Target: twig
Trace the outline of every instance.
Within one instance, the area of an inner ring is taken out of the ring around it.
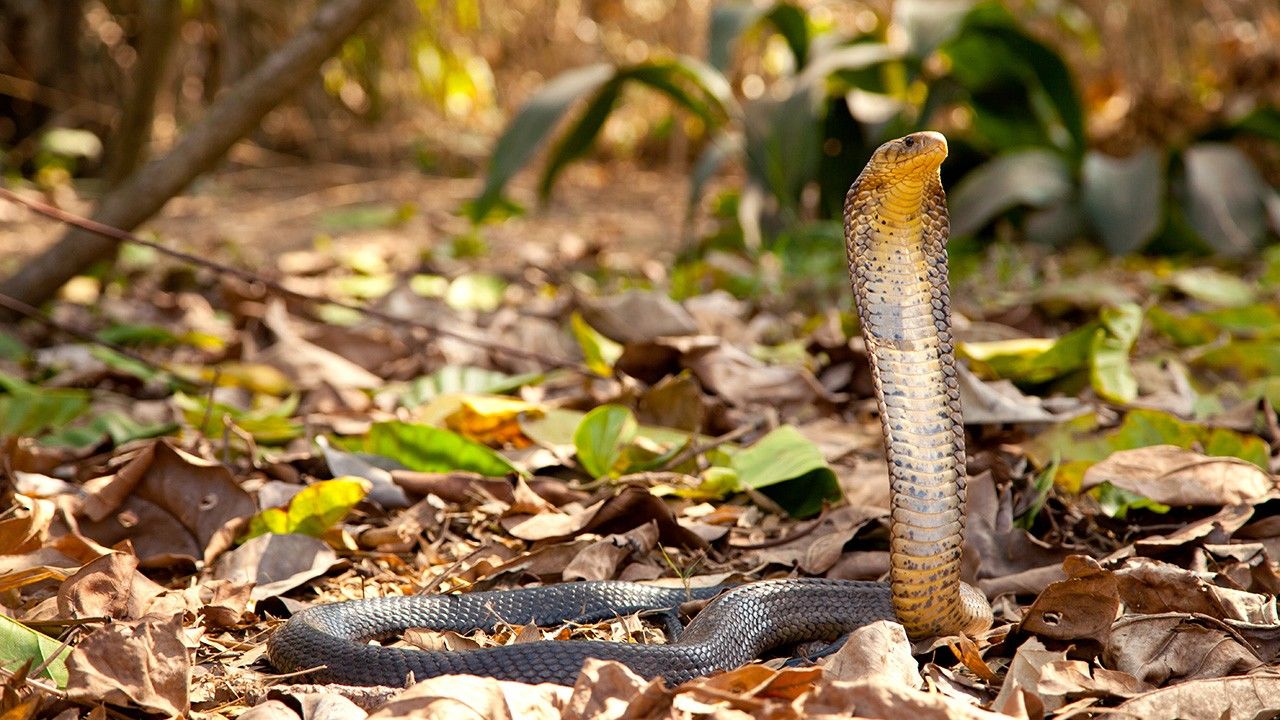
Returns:
[[[139,237],[130,232],[70,213],[42,202],[23,197],[6,188],[0,188],[0,198],[23,205],[40,214],[66,224],[121,242],[128,242],[143,246],[190,264],[202,267],[252,283],[258,283],[283,296],[309,304],[328,304],[354,311],[389,325],[420,329],[440,336],[449,337],[489,351],[538,362],[546,367],[570,370],[586,376],[596,376],[594,372],[584,364],[553,357],[536,351],[513,347],[420,321],[399,317],[361,305],[298,292],[256,273],[185,253]]]
[[[689,460],[725,444],[733,442],[755,430],[760,426],[761,421],[757,420],[741,426],[701,444],[690,444],[688,448],[676,455],[663,466],[668,469],[678,467]]]
[[[82,341],[98,345],[129,359],[168,375],[177,383],[191,388],[204,390],[208,386],[202,381],[185,377],[142,355],[117,344],[107,341],[54,320],[36,308],[0,292],[0,306],[28,317],[57,331]]]

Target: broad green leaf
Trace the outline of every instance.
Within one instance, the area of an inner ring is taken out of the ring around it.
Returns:
[[[450,431],[427,425],[397,421],[386,421],[373,424],[367,436],[353,443],[343,443],[352,449],[383,456],[397,461],[408,469],[425,472],[472,471],[486,476],[497,477],[520,472],[510,461],[486,446],[472,441]]]
[[[87,391],[61,388],[44,388],[26,383],[18,378],[0,372],[0,430],[0,438],[11,436],[35,436],[46,430],[65,426],[85,411],[89,405],[90,396]]]
[[[558,408],[548,408],[541,417],[521,417],[521,427],[526,436],[545,447],[571,447],[574,442],[574,435],[586,414],[582,412]],[[682,446],[691,439],[696,442],[707,442],[710,438],[684,431],[648,425],[639,425],[636,437],[667,448]]]
[[[160,326],[136,324],[114,324],[98,332],[96,337],[106,342],[121,345],[150,345],[157,346],[178,344],[178,338],[169,330]]]
[[[1017,206],[1045,207],[1067,200],[1071,191],[1071,184],[1066,165],[1058,155],[1045,150],[1028,150],[999,157],[964,176],[951,194],[951,216],[952,230],[955,235],[971,235],[1005,212]]]
[[[830,469],[818,448],[791,425],[784,425],[772,431],[753,445],[733,455],[729,466],[736,472],[742,487],[761,491],[781,506],[794,517],[809,517],[821,511],[824,502],[837,502],[842,495],[835,473]]]
[[[60,643],[56,640],[33,630],[5,615],[0,614],[0,666],[10,671],[16,671],[29,661],[32,669],[46,663],[48,659],[60,651]],[[68,679],[65,658],[70,649],[64,649],[41,673],[32,677],[51,680],[59,687],[65,687]]]
[[[1175,273],[1170,282],[1172,286],[1187,295],[1208,304],[1221,307],[1238,307],[1248,305],[1257,298],[1257,285],[1246,281],[1237,275],[1228,273],[1211,267],[1198,267],[1181,270]]]
[[[1192,315],[1176,315],[1158,305],[1154,305],[1147,310],[1147,319],[1155,330],[1164,335],[1178,345],[1185,347],[1207,344],[1220,336],[1221,330],[1217,324],[1202,316]]]
[[[1143,148],[1128,158],[1115,158],[1096,151],[1089,151],[1084,158],[1081,193],[1083,209],[1089,221],[1098,234],[1103,244],[1111,253],[1119,255],[1136,251],[1143,247],[1159,229],[1164,214],[1165,180],[1165,163],[1162,153],[1152,148]]]
[[[369,493],[371,482],[351,475],[330,480],[318,481],[307,486],[293,496],[286,507],[269,508],[252,517],[246,535],[239,540],[243,542],[265,533],[284,534],[298,534],[320,537],[329,529],[345,518],[349,511]]]
[[[1047,382],[1085,367],[1098,329],[1097,324],[1091,323],[1056,340],[1039,338],[958,344],[957,351],[961,356],[969,359],[975,372],[990,379],[1007,379],[1034,384]]]
[[[1131,402],[1137,397],[1138,387],[1129,362],[1129,354],[1141,328],[1143,313],[1142,309],[1133,303],[1115,308],[1103,308],[1100,313],[1101,330],[1094,336],[1090,357],[1090,383],[1101,398],[1121,405]]]
[[[613,365],[621,356],[623,349],[622,345],[602,335],[588,324],[576,310],[570,317],[572,331],[583,352],[586,364],[594,372],[603,377],[610,377],[613,373]]]
[[[1240,377],[1248,379],[1271,375],[1280,375],[1280,339],[1237,339],[1210,349],[1193,360],[1194,364],[1230,372]]]
[[[571,162],[586,154],[620,97],[625,79],[623,71],[601,87],[590,100],[582,114],[561,137],[550,153],[539,182],[539,196],[543,201],[549,196],[556,180],[563,169]]]
[[[621,474],[626,449],[635,438],[637,431],[637,422],[631,410],[623,406],[609,404],[597,407],[585,415],[575,431],[573,439],[579,463],[594,478]]]
[[[1266,231],[1267,221],[1264,194],[1268,189],[1257,168],[1241,150],[1232,145],[1217,143],[1200,143],[1187,148],[1183,157],[1186,173],[1186,186],[1189,197],[1188,220],[1200,237],[1217,252],[1230,256],[1241,257],[1253,251]]]
[[[470,218],[475,222],[483,221],[499,204],[506,184],[532,157],[554,126],[574,103],[599,89],[616,74],[616,69],[608,63],[597,63],[568,71],[551,80],[533,95],[507,127],[497,142],[491,158],[484,189],[468,210]]]

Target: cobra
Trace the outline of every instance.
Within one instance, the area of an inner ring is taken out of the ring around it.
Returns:
[[[771,648],[807,640],[831,640],[873,621],[897,618],[912,638],[983,632],[992,622],[992,611],[983,594],[960,581],[966,486],[964,434],[953,350],[946,245],[950,228],[939,169],[948,152],[945,138],[937,132],[918,132],[880,145],[849,191],[843,213],[849,272],[879,406],[891,487],[889,583],[811,579],[769,579],[728,589],[688,590],[621,582],[583,582],[507,591],[371,599],[315,606],[296,614],[269,638],[268,657],[280,671],[307,671],[317,681],[400,686],[411,680],[447,674],[469,674],[529,682],[574,683],[586,658],[616,659],[644,677],[663,677],[671,684],[745,664]],[[412,650],[367,643],[415,627],[462,631],[489,630],[502,623],[550,625],[568,619],[594,621],[643,610],[670,609],[687,600],[715,597],[672,643],[638,644],[593,641],[545,641],[458,652]]]

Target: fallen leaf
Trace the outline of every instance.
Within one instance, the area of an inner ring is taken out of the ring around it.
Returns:
[[[191,669],[189,653],[181,638],[183,627],[181,613],[167,618],[152,617],[134,622],[118,622],[99,628],[83,638],[74,648],[67,659],[68,681],[66,690],[71,699],[87,703],[102,703],[172,716],[184,716],[189,710],[188,688]]]
[[[1175,717],[1191,720],[1216,720],[1275,717],[1280,711],[1280,675],[1254,675],[1242,677],[1205,678],[1179,684],[1133,698],[1114,708],[1113,713],[1120,717],[1150,718]]]
[[[918,665],[912,654],[912,649],[902,625],[896,622],[882,620],[859,628],[852,633],[837,652],[823,666],[825,670],[824,681],[863,681],[919,689],[924,685]]]
[[[616,719],[661,717],[671,705],[671,693],[660,678],[648,680],[642,678],[620,663],[589,658],[584,664],[582,671],[563,710],[563,720],[611,720]]]
[[[1248,643],[1224,623],[1202,616],[1192,616],[1182,613],[1168,613],[1157,615],[1131,615],[1120,618],[1113,624],[1110,641],[1103,655],[1104,666],[1129,674],[1141,681],[1156,686],[1196,679],[1245,674],[1262,665],[1263,661]]]
[[[1119,612],[1121,604],[1117,579],[1113,573],[1103,570],[1092,558],[1073,556],[1064,560],[1063,567],[1069,578],[1049,585],[1041,592],[1023,617],[1020,628],[1035,635],[1056,640],[1090,640],[1104,648],[1109,638],[1111,627]]]
[[[112,553],[88,563],[60,586],[58,592],[58,606],[60,617],[67,618],[102,617],[118,620],[135,620],[154,612],[165,614],[183,613],[187,608],[179,593],[173,593],[137,572],[138,558],[124,553]],[[166,600],[161,600],[166,595],[171,596]]]
[[[87,518],[79,522],[78,531],[107,547],[128,539],[144,567],[167,566],[179,562],[210,561],[226,547],[214,541],[225,528],[252,515],[256,508],[253,499],[235,480],[223,465],[191,455],[175,447],[166,439],[148,444],[113,475],[86,482],[86,497],[80,512]]]
[[[1105,483],[1170,506],[1232,505],[1253,502],[1275,491],[1277,487],[1274,477],[1254,464],[1233,457],[1212,457],[1171,445],[1156,445],[1115,452],[1104,460],[1093,465],[1085,472],[1082,491]]]
[[[303,535],[284,535],[266,534],[253,538],[235,550],[220,558],[214,568],[214,578],[241,583],[255,583],[250,596],[256,601],[281,594],[327,572],[339,562],[335,552],[321,540]]]
[[[370,716],[368,720],[390,720],[398,718],[431,718],[440,720],[485,718],[495,720],[557,720],[570,695],[570,688],[549,684],[533,685],[473,676],[453,675],[435,677],[420,681],[394,698]]]
[[[325,383],[335,388],[349,388],[368,389],[380,387],[384,382],[381,378],[342,356],[307,341],[292,325],[285,305],[281,300],[269,300],[262,321],[276,336],[276,344],[259,354],[258,361],[277,367],[299,386],[309,388]]]
[[[650,341],[660,337],[693,335],[699,332],[695,321],[681,305],[662,292],[637,290],[631,290],[618,295],[601,298],[583,296],[579,298],[579,307],[583,317],[591,326],[610,339],[622,343],[634,343]]]

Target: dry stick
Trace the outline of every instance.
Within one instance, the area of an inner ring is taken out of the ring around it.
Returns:
[[[309,304],[328,304],[354,311],[389,325],[419,329],[442,336],[453,338],[486,350],[537,362],[546,367],[565,369],[589,376],[596,376],[586,365],[550,356],[536,351],[512,347],[493,341],[476,337],[423,322],[395,316],[365,306],[302,293],[288,288],[281,284],[256,273],[199,257],[146,240],[124,230],[73,214],[42,202],[23,197],[6,188],[0,188],[0,198],[23,205],[42,215],[119,242],[129,242],[143,246],[193,265],[208,268],[218,273],[232,276],[251,283],[257,283],[286,297]]]
[[[19,314],[28,317],[57,331],[85,342],[96,344],[120,355],[170,376],[179,384],[183,384],[190,388],[203,389],[211,386],[199,380],[184,377],[163,365],[129,349],[60,323],[37,309],[15,298],[0,292],[0,306]]]

